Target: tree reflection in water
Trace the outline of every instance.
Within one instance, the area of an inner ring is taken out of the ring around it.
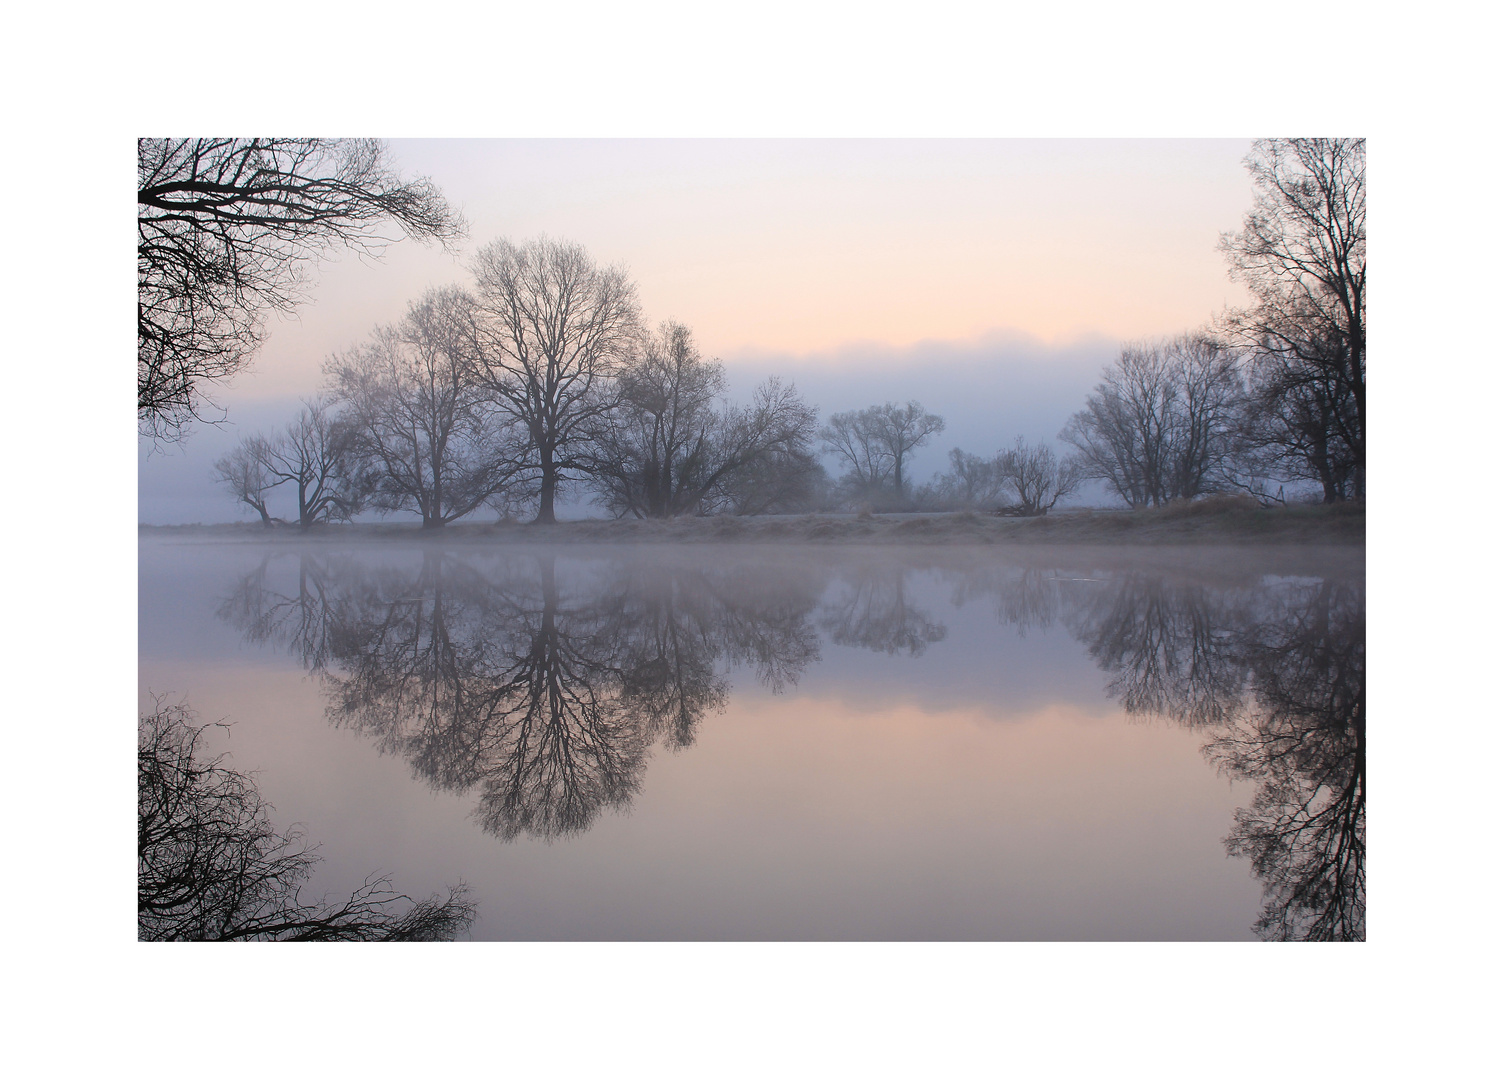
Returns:
[[[911,567],[879,561],[844,568],[831,590],[831,564],[781,562],[774,570],[729,559],[573,559],[566,575],[550,553],[463,554],[430,547],[416,565],[378,567],[337,554],[299,553],[296,586],[275,587],[266,561],[243,579],[219,612],[256,642],[280,641],[325,683],[330,720],[365,733],[437,788],[478,792],[478,817],[496,836],[555,838],[587,830],[603,811],[631,803],[654,745],[676,750],[693,745],[702,718],[726,708],[731,666],[747,666],[772,691],[792,685],[819,656],[819,627],[835,644],[918,657],[947,633],[910,595]],[[1063,623],[1109,676],[1109,690],[1131,716],[1160,716],[1206,733],[1206,757],[1224,774],[1259,784],[1251,805],[1237,812],[1227,851],[1249,859],[1267,894],[1256,932],[1277,939],[1362,939],[1364,935],[1364,600],[1361,576],[1208,582],[1149,572],[1064,571],[990,564],[950,573],[955,604],[990,597],[1000,621],[1025,633]]]
[[[677,749],[692,745],[702,716],[722,710],[729,697],[728,666],[745,663],[775,692],[794,682],[819,651],[810,616],[819,591],[796,573],[777,586],[734,570],[616,562],[600,573],[563,583],[551,553],[480,561],[429,548],[417,568],[376,570],[301,553],[296,596],[281,595],[268,585],[265,567],[244,579],[220,612],[257,641],[281,633],[307,666],[323,673],[331,721],[373,737],[382,750],[406,757],[417,774],[438,788],[479,792],[478,816],[487,830],[508,841],[521,835],[551,839],[583,831],[605,810],[625,808],[636,793],[652,745]],[[323,607],[319,617],[305,615],[305,604]]]
[[[1360,586],[1326,581],[1296,588],[1290,602],[1249,626],[1243,641],[1253,703],[1205,751],[1228,774],[1261,782],[1253,804],[1237,812],[1235,829],[1227,840],[1228,853],[1249,857],[1254,872],[1265,881],[1266,903],[1256,929],[1261,935],[1281,940],[1362,940],[1365,935],[1365,746],[1364,679],[1365,608]]]
[[[1265,888],[1265,906],[1254,929],[1262,937],[1283,940],[1362,940],[1365,935],[1364,669],[1365,607],[1361,579],[1288,579],[1257,584],[1207,585],[1138,572],[1109,575],[1098,581],[1054,575],[1054,605],[1042,601],[1037,571],[992,575],[1001,618],[1017,611],[1034,623],[1042,610],[1054,609],[1110,677],[1109,689],[1130,715],[1159,716],[1209,733],[1203,752],[1225,775],[1259,784],[1251,806],[1238,810],[1226,844],[1229,854],[1246,857]],[[983,588],[973,578],[960,587],[973,593]]]
[[[1112,578],[1107,588],[1080,589],[1066,621],[1093,659],[1113,676],[1108,688],[1130,714],[1162,714],[1193,728],[1228,722],[1243,702],[1245,663],[1241,660],[1235,627],[1241,605],[1247,602],[1246,591],[1168,580],[1160,575],[1133,572]]]
[[[948,630],[910,600],[905,587],[908,571],[900,565],[861,566],[842,580],[837,592],[822,608],[821,624],[835,644],[854,646],[891,655],[906,651],[912,658],[922,656],[929,646],[944,639]]]

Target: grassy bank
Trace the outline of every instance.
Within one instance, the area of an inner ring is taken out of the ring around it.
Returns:
[[[965,513],[685,518],[663,521],[574,521],[543,527],[523,523],[455,524],[438,532],[445,537],[535,543],[541,540],[560,543],[761,543],[953,545],[1033,545],[1331,544],[1362,547],[1365,536],[1365,508],[1363,503],[1262,509],[1252,500],[1224,497],[1137,511],[1066,511],[1031,520]],[[411,522],[320,526],[306,532],[285,525],[269,530],[257,524],[206,526],[142,527],[142,532],[265,541],[414,538],[421,530]]]

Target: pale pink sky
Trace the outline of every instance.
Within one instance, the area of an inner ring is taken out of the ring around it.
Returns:
[[[1218,233],[1237,229],[1252,200],[1241,140],[396,140],[391,148],[405,173],[431,176],[471,222],[471,237],[457,256],[404,241],[375,263],[347,255],[313,274],[310,300],[291,322],[277,320],[253,369],[220,396],[224,404],[314,392],[324,356],[355,343],[376,323],[392,321],[429,284],[467,281],[469,253],[498,236],[524,239],[544,233],[581,243],[600,261],[626,263],[638,283],[647,320],[676,319],[692,326],[704,351],[735,365],[776,354],[835,364],[857,344],[904,348],[919,342],[969,342],[1005,331],[1055,346],[1086,337],[1125,339],[1176,333],[1199,325],[1240,296],[1216,250]]]

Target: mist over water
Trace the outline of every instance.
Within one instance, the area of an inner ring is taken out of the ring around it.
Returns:
[[[184,697],[204,721],[230,721],[217,746],[257,779],[281,826],[303,822],[325,858],[312,887],[347,892],[377,869],[418,893],[464,879],[479,909],[472,937],[507,939],[1133,939],[1361,938],[1364,932],[1363,555],[1294,550],[1231,559],[1226,552],[984,551],[777,547],[517,547],[478,542],[189,543],[146,536],[140,548],[141,690]]]

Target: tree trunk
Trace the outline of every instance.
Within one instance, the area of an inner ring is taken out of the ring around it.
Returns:
[[[540,453],[541,478],[539,511],[534,524],[552,524],[556,522],[554,507],[557,482],[557,471],[550,452],[545,449]]]

